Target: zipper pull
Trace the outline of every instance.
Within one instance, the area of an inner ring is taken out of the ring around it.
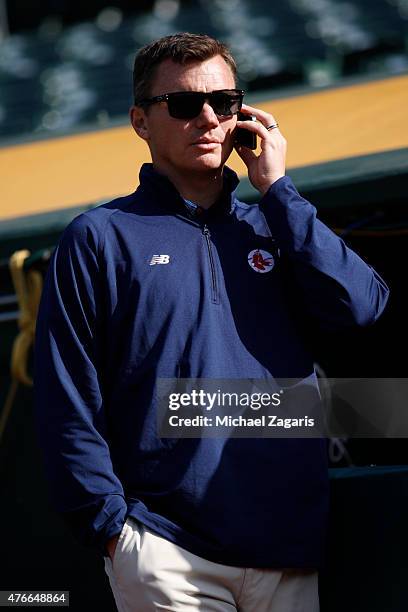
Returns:
[[[210,232],[208,226],[205,224],[203,228],[203,234],[207,237],[205,238],[210,238]]]

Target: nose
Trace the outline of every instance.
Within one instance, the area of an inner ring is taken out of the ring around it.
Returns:
[[[198,127],[203,126],[208,126],[215,127],[219,125],[218,117],[211,106],[206,99],[200,113],[197,118]]]

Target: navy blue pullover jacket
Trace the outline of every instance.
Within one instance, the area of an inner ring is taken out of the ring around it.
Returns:
[[[132,516],[158,534],[203,557],[216,562],[245,567],[317,567],[321,564],[328,503],[328,482],[325,440],[321,439],[160,439],[156,432],[154,383],[158,377],[255,378],[305,378],[313,375],[313,360],[296,328],[285,287],[289,278],[296,306],[321,325],[334,329],[374,323],[386,304],[389,291],[379,275],[317,218],[314,206],[301,197],[288,176],[278,179],[257,205],[248,205],[236,199],[237,176],[225,167],[223,197],[207,211],[194,217],[172,184],[146,163],[140,172],[140,185],[134,193],[83,213],[67,227],[53,255],[46,277],[37,324],[35,352],[35,389],[37,422],[55,506],[75,528],[79,538],[103,551],[107,538],[119,533],[127,516]],[[248,255],[258,248],[272,254],[273,267],[260,274],[248,262]],[[151,265],[160,254],[162,264]]]

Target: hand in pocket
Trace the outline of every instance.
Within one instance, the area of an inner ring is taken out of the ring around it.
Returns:
[[[110,557],[110,558],[113,563],[113,560],[115,552],[119,537],[120,534],[117,534],[109,539],[107,542],[106,547]]]

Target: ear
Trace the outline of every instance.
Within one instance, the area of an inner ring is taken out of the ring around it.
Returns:
[[[138,136],[147,141],[149,136],[148,130],[147,119],[144,109],[141,107],[133,105],[130,109],[129,113],[132,126]]]

